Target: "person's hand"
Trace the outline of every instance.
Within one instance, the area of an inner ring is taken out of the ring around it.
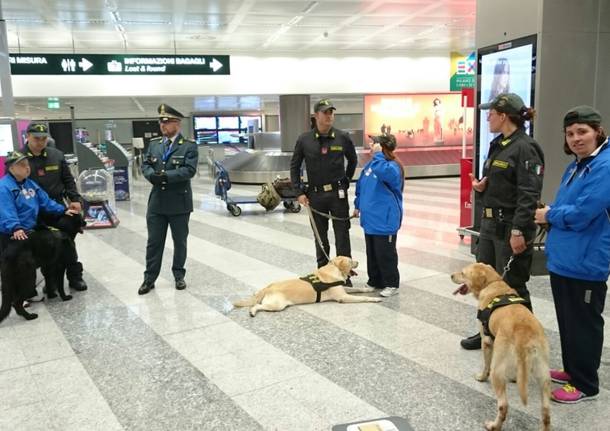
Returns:
[[[472,173],[470,173],[469,176],[472,184],[472,188],[476,191],[478,192],[482,192],[486,189],[487,183],[487,177],[484,177],[480,180],[476,179]]]
[[[354,209],[352,216],[355,218],[359,218],[360,214],[360,213],[359,209]]]
[[[546,219],[547,214],[550,209],[550,207],[549,206],[545,206],[545,207],[537,209],[535,212],[535,216],[534,218],[536,223],[541,225],[548,224],[547,217]]]
[[[159,185],[166,184],[167,182],[167,175],[165,174],[160,173],[156,173],[152,175],[151,174],[150,181],[153,185]]]
[[[303,195],[299,195],[297,198],[298,203],[304,206],[309,206],[309,200],[305,194],[301,194]]]
[[[372,152],[374,153],[381,152],[382,150],[381,144],[377,143],[373,143],[373,145],[371,147]]]
[[[73,210],[79,213],[82,211],[82,206],[80,202],[74,201],[76,202],[71,202],[68,207],[71,210]]]
[[[80,211],[77,211],[73,209],[69,208],[63,213],[68,216],[72,216],[80,214]]]
[[[517,255],[525,251],[527,247],[525,239],[526,238],[522,235],[517,236],[511,234],[510,240],[510,244],[513,254]]]
[[[14,231],[12,236],[11,238],[15,240],[24,240],[28,239],[28,237],[26,233],[23,229],[18,229],[20,230]]]

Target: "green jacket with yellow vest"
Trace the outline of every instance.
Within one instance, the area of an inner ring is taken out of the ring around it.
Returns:
[[[178,134],[174,139],[168,150],[167,138],[156,138],[151,140],[143,161],[142,170],[144,176],[153,186],[149,196],[148,211],[158,214],[168,215],[189,213],[193,211],[192,189],[190,181],[197,171],[198,157],[198,149],[196,143]],[[158,181],[160,176],[163,181]]]

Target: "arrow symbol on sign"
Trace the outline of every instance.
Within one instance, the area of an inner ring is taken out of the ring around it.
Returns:
[[[85,58],[81,58],[81,60],[78,64],[79,67],[84,71],[86,71],[90,69],[93,65],[93,63],[92,63]]]
[[[218,71],[219,69],[223,67],[223,64],[216,59],[212,57],[212,61],[210,63],[210,67],[213,71],[214,72]]]

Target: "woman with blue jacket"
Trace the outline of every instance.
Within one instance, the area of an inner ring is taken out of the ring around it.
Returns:
[[[402,194],[404,186],[404,171],[394,154],[396,143],[394,135],[381,135],[373,138],[372,150],[373,154],[372,158],[363,168],[356,186],[354,217],[360,217],[360,223],[365,233],[368,274],[368,286],[381,289],[380,295],[387,297],[397,294],[399,285],[398,256],[396,246],[396,235],[401,225],[403,209],[402,200]]]
[[[569,164],[563,176],[554,203],[536,211],[536,223],[549,223],[550,229],[545,247],[561,342],[563,370],[551,370],[551,380],[565,385],[552,391],[552,400],[562,403],[574,403],[595,398],[599,392],[598,370],[602,353],[604,320],[602,316],[607,289],[606,283],[610,270],[610,154],[606,135],[601,125],[601,114],[593,108],[588,106],[578,106],[570,110],[564,117],[564,152],[575,155],[575,160]]]

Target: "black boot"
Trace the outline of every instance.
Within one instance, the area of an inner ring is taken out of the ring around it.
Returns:
[[[76,279],[69,280],[69,286],[71,290],[81,291],[85,291],[89,288],[88,287],[85,281],[81,278],[74,278]]]
[[[462,347],[463,348],[467,350],[476,350],[481,349],[481,337],[480,333],[478,333],[474,335],[461,340],[460,343]]]

